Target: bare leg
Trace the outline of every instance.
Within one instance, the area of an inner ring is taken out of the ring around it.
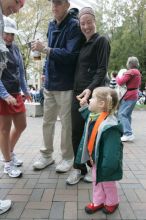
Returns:
[[[13,125],[14,125],[10,133],[10,139],[9,143],[11,150],[12,153],[17,142],[20,137],[21,133],[25,130],[26,126],[26,114],[24,113],[18,113],[20,114],[16,114],[12,116],[13,121]]]
[[[0,116],[0,147],[3,155],[6,162],[9,162],[11,159],[11,152],[9,144],[10,136],[10,131],[12,123],[12,117],[10,116]]]

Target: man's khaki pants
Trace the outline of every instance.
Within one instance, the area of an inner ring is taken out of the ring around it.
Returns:
[[[44,88],[44,107],[43,126],[43,130],[44,148],[41,152],[43,157],[52,157],[53,149],[53,144],[54,134],[55,124],[58,116],[60,117],[62,129],[61,132],[61,145],[62,159],[67,160],[73,159],[72,135],[71,128],[71,110],[72,94],[72,90],[66,91],[48,91]]]

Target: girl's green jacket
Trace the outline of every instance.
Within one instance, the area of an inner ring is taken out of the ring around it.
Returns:
[[[95,146],[93,158],[94,161],[96,166],[96,183],[100,182],[109,181],[114,181],[122,179],[123,172],[122,169],[123,149],[123,145],[121,141],[121,137],[123,134],[122,127],[119,123],[117,119],[114,115],[110,115],[101,123],[95,142]],[[78,151],[75,162],[78,164],[86,163],[89,159],[89,155],[87,147],[88,139],[88,128],[90,119],[89,117],[90,113],[88,109],[88,107],[84,107],[79,110],[86,121],[82,138],[80,144],[78,148]]]

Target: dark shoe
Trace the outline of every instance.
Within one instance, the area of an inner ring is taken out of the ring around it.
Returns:
[[[110,214],[114,213],[117,208],[118,208],[119,204],[115,204],[117,205],[110,206],[104,205],[104,208],[102,209],[105,214]]]
[[[104,206],[104,204],[101,204],[97,206],[93,204],[95,203],[89,203],[85,208],[85,212],[89,214],[92,214],[97,211],[103,208]]]

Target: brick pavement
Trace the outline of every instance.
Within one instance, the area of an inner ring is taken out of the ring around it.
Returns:
[[[146,135],[146,111],[135,111],[133,115],[133,128],[136,135],[136,139],[133,143],[125,144],[124,151],[124,178],[119,184],[119,189],[121,201],[119,208],[113,215],[107,216],[100,211],[92,215],[87,215],[84,211],[84,207],[91,199],[91,184],[81,182],[77,185],[73,186],[66,186],[65,181],[67,174],[59,174],[55,173],[55,164],[42,171],[33,172],[32,165],[34,161],[39,155],[39,147],[42,146],[42,131],[41,133],[42,118],[28,118],[28,127],[21,137],[16,149],[17,154],[23,159],[24,163],[22,169],[24,174],[22,178],[18,179],[13,179],[4,174],[3,171],[2,163],[0,163],[0,199],[9,198],[13,200],[13,205],[10,211],[0,216],[1,220],[43,220],[57,220],[61,219],[70,220],[96,220],[137,220],[146,220]],[[56,128],[57,130],[54,143],[55,149],[54,157],[58,162],[60,158],[60,151],[59,147],[60,137],[60,122],[57,122]]]

